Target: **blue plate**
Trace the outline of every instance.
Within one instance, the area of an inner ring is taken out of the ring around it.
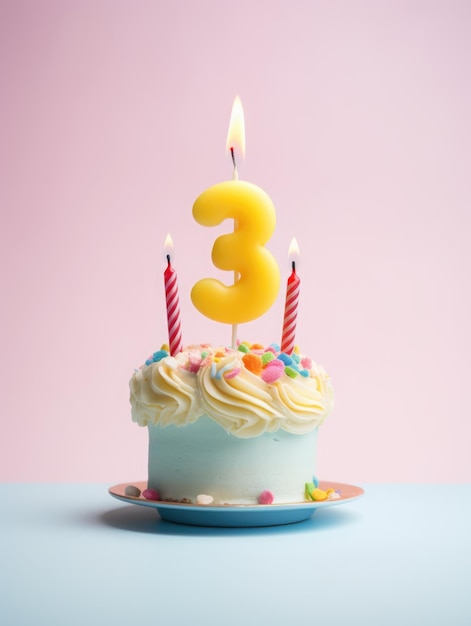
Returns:
[[[142,497],[133,497],[125,495],[125,488],[131,484],[139,488],[141,492],[147,488],[147,482],[123,483],[110,488],[109,493],[114,497],[124,502],[153,508],[157,510],[162,519],[171,522],[190,525],[214,527],[258,527],[290,524],[304,521],[310,518],[317,509],[343,504],[350,502],[360,497],[364,492],[362,488],[348,484],[325,481],[320,481],[319,486],[322,490],[333,489],[341,496],[337,499],[314,502],[299,502],[284,504],[260,505],[201,505],[149,500]]]

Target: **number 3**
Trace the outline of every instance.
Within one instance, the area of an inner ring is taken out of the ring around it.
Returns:
[[[212,252],[212,260],[214,265],[221,270],[234,271],[238,277],[233,285],[228,286],[213,278],[206,278],[197,282],[192,289],[191,296],[194,305],[202,314],[218,322],[236,324],[250,321],[259,317],[267,311],[275,301],[280,286],[280,275],[278,266],[273,256],[264,246],[273,234],[276,221],[275,209],[269,196],[259,187],[244,181],[227,181],[209,188],[198,197],[193,206],[193,216],[198,223],[204,226],[216,226],[226,219],[231,218],[235,220],[234,232],[220,236],[215,241]]]

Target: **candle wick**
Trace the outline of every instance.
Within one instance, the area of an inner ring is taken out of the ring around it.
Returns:
[[[295,262],[293,259],[292,264],[292,271],[295,272],[296,270]]]
[[[231,147],[230,150],[232,160],[234,168],[233,173],[233,180],[238,180],[238,175],[237,166],[235,158],[235,152],[233,147]]]
[[[170,265],[170,254],[167,254],[166,257],[169,267]]]

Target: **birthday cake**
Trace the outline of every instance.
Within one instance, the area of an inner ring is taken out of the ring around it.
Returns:
[[[277,297],[280,281],[279,265],[265,246],[273,233],[276,220],[275,209],[269,196],[257,186],[238,179],[234,145],[242,150],[245,143],[243,113],[240,99],[235,98],[226,145],[234,165],[233,180],[219,183],[202,192],[193,205],[193,217],[200,226],[213,227],[233,218],[234,230],[216,238],[212,251],[212,262],[220,270],[231,272],[235,284],[227,285],[213,278],[202,278],[192,287],[191,298],[197,310],[211,320],[233,326],[231,348],[205,344],[182,347],[178,290],[175,271],[171,264],[171,245],[165,244],[167,267],[164,273],[169,344],[156,352],[133,375],[130,382],[132,419],[149,430],[148,485],[141,495],[131,485],[128,494],[155,500],[203,505],[297,503],[307,500],[320,500],[335,496],[318,488],[315,477],[317,433],[320,425],[332,409],[333,395],[331,381],[323,368],[297,350],[294,343],[300,280],[296,273],[295,260],[291,258],[292,272],[288,280],[281,345],[266,346],[237,341],[237,325],[256,319],[269,310]]]
[[[327,498],[331,494],[319,493],[315,481],[317,432],[333,405],[333,391],[331,381],[324,369],[295,349],[291,354],[283,353],[277,345],[264,346],[242,342],[236,348],[214,347],[206,344],[190,346],[171,356],[166,346],[149,357],[143,366],[135,371],[130,382],[130,398],[133,420],[149,430],[148,485],[144,497],[166,501],[199,504],[275,504]]]

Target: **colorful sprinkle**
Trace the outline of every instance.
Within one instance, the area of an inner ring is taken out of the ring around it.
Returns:
[[[204,494],[198,494],[196,498],[196,503],[199,505],[207,505],[212,504],[214,500],[212,496]]]
[[[276,342],[265,348],[261,343],[250,343],[246,341],[237,341],[237,350],[242,358],[245,369],[258,376],[266,383],[270,384],[279,380],[283,373],[289,378],[294,379],[299,375],[304,379],[309,378],[314,374],[315,363],[308,357],[301,355],[296,345],[292,353],[280,352],[280,347]],[[163,344],[161,349],[151,355],[139,369],[144,370],[147,366],[163,361],[166,367],[173,370],[183,369],[191,373],[196,374],[203,368],[209,368],[209,375],[217,380],[225,379],[229,380],[239,375],[244,368],[225,365],[220,362],[229,355],[234,356],[234,348],[226,346],[224,347],[212,348],[210,344],[201,344],[198,351],[192,345],[175,358],[169,355],[168,344]]]
[[[274,359],[267,364],[267,367],[272,367],[279,368],[282,372],[285,366],[285,365],[282,361],[277,358],[275,359]]]
[[[160,495],[158,491],[150,488],[143,490],[142,495],[143,497],[148,500],[152,500],[159,501],[160,499]]]
[[[225,372],[226,372],[231,369],[232,366],[229,364],[224,365],[219,371],[217,371],[214,377],[216,380],[220,380]]]
[[[274,360],[275,358],[274,352],[268,351],[261,355],[262,364],[265,366],[270,362]]]
[[[240,368],[234,368],[230,371],[225,373],[224,375],[225,379],[231,379],[235,377],[240,374],[241,370]]]
[[[289,355],[285,353],[280,353],[277,358],[283,362],[286,366],[289,366],[293,364],[293,360],[290,355]]]
[[[322,501],[326,500],[328,495],[327,492],[319,488],[315,488],[311,493],[311,496],[314,501]]]
[[[316,501],[324,501],[328,499],[333,499],[336,497],[331,495],[335,493],[332,488],[325,490],[321,489],[313,483],[306,483],[305,488],[305,496],[307,500]],[[318,485],[317,479],[314,479],[317,483]]]
[[[240,343],[238,347],[238,351],[246,353],[246,354],[250,352],[250,350],[247,344],[243,343]]]
[[[148,358],[145,362],[146,365],[149,365],[155,362],[158,362],[163,359],[169,356],[169,355],[168,351],[164,350],[160,350],[158,351],[153,353],[151,357]]]
[[[283,368],[276,367],[272,366],[267,366],[262,372],[261,377],[264,382],[268,383],[272,383],[277,381],[282,376],[283,372]]]
[[[251,348],[251,350],[264,350],[264,346],[262,344],[258,343],[254,343],[250,346]]]
[[[125,495],[127,496],[134,497],[138,497],[141,495],[141,491],[137,486],[133,485],[127,485],[125,489]]]
[[[260,356],[252,353],[248,353],[250,354],[245,354],[242,358],[244,364],[246,368],[254,374],[259,375],[262,371],[262,360]]]
[[[258,500],[259,504],[266,505],[272,504],[274,500],[274,496],[272,492],[267,490],[265,490],[259,495]]]
[[[311,495],[312,491],[316,488],[315,484],[312,482],[305,484],[305,496],[306,500],[308,500],[312,501],[313,499]]]
[[[197,373],[199,370],[201,365],[202,359],[203,358],[194,355],[190,355],[187,365],[188,372],[189,371],[193,373]]]
[[[310,370],[312,367],[313,366],[312,359],[308,357],[303,357],[301,361],[301,366],[306,369]]]

